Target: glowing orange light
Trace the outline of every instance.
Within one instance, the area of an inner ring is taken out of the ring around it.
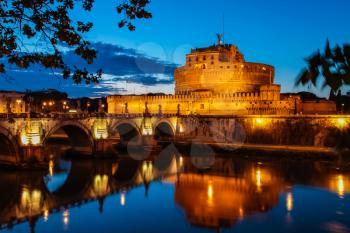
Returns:
[[[343,175],[338,175],[337,180],[337,189],[339,197],[342,198],[344,197],[345,190],[344,179]]]
[[[52,176],[53,176],[54,172],[54,163],[51,159],[49,162],[49,175]]]
[[[337,118],[334,123],[336,127],[340,128],[344,128],[347,127],[348,123],[346,119],[342,118]]]
[[[264,125],[266,123],[265,120],[266,119],[260,118],[256,118],[255,121],[256,124],[260,126]]]
[[[45,223],[46,221],[47,223],[49,215],[49,211],[47,210],[45,210],[43,215]]]
[[[63,215],[63,221],[64,225],[68,225],[69,221],[69,214],[68,210],[64,210]]]
[[[287,194],[286,201],[286,207],[289,213],[290,212],[293,210],[293,197],[291,193],[290,192]]]
[[[240,207],[239,210],[239,216],[240,220],[242,220],[244,216],[244,211],[242,207]]]
[[[120,201],[121,206],[125,206],[126,202],[126,199],[124,191],[122,194],[121,192]]]

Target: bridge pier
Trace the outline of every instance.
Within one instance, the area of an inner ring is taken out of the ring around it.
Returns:
[[[102,157],[100,156],[105,155],[109,156],[113,154],[113,147],[116,142],[116,140],[114,139],[100,139],[98,140],[94,140],[94,149],[95,147],[94,156],[97,157]]]
[[[41,164],[45,163],[45,159],[44,150],[42,146],[27,146],[21,148],[20,160],[18,165],[23,164],[27,164],[33,162],[35,162]]]

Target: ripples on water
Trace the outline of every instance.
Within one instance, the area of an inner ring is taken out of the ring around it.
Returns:
[[[168,152],[150,156],[145,160],[139,161],[126,156],[113,161],[105,160],[83,160],[67,161],[58,159],[51,161],[48,172],[0,172],[0,218],[1,232],[163,232],[317,232],[328,232],[341,233],[350,232],[350,168],[346,163],[319,161],[306,161],[282,159],[267,159],[238,156],[232,157],[217,154],[209,159],[202,156],[192,157],[173,152]]]

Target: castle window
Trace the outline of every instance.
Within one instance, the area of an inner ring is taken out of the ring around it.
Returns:
[[[206,60],[206,56],[203,56],[203,60],[205,61]]]
[[[199,58],[197,56],[196,59],[197,63],[199,60]]]
[[[214,55],[213,56],[212,54],[211,59],[214,60]]]
[[[230,69],[230,66],[227,66],[228,69]]]
[[[189,58],[188,61],[191,62],[191,60],[193,59]]]
[[[223,66],[220,66],[220,68],[223,68]]]
[[[200,107],[200,109],[204,109],[204,104],[201,104]]]
[[[213,65],[214,63],[212,60],[211,64]]]

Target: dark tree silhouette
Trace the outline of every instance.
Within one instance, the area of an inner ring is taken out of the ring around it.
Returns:
[[[326,45],[324,53],[320,53],[320,51],[318,51],[305,60],[307,64],[307,68],[303,69],[297,79],[296,85],[304,85],[312,83],[315,87],[320,76],[324,78],[323,88],[329,86],[334,93],[338,92],[342,86],[350,85],[350,44],[344,44],[341,48],[338,44],[331,50],[330,46],[328,39]]]
[[[4,73],[8,64],[16,65],[17,67],[25,69],[34,64],[38,64],[61,73],[64,79],[72,78],[76,84],[84,81],[88,84],[92,82],[98,82],[102,74],[102,69],[91,74],[87,69],[66,64],[63,58],[62,46],[67,46],[74,50],[75,54],[84,59],[88,64],[92,64],[97,55],[97,51],[92,48],[89,42],[83,38],[84,33],[89,32],[94,25],[90,22],[84,22],[77,20],[73,20],[71,16],[72,11],[80,8],[85,11],[91,11],[95,0],[0,0],[0,72]],[[123,2],[116,6],[116,13],[122,14],[122,18],[118,25],[120,27],[126,27],[131,31],[136,30],[133,21],[137,19],[147,19],[152,17],[151,13],[145,10],[150,0],[122,0]]]

